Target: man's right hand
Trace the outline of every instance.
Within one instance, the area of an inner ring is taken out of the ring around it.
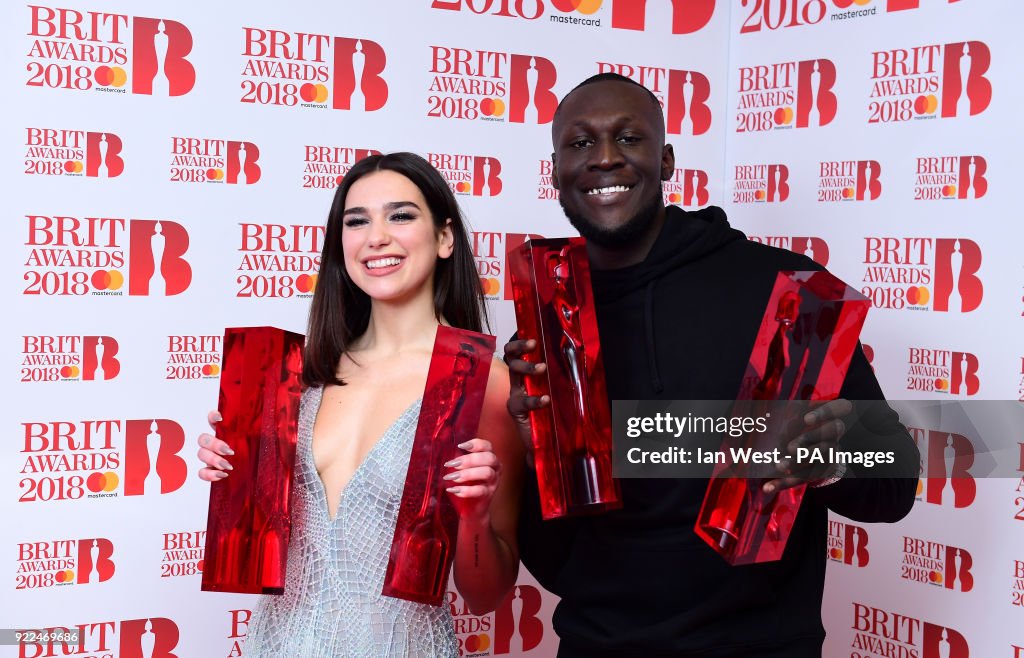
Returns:
[[[537,348],[537,341],[533,339],[528,340],[512,340],[505,345],[505,360],[509,368],[510,390],[507,409],[516,422],[521,440],[525,448],[528,465],[533,469],[533,449],[530,420],[530,412],[543,408],[550,404],[550,396],[528,396],[524,378],[544,374],[547,366],[542,362],[527,362],[521,357]]]

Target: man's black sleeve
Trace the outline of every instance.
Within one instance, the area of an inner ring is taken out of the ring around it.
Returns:
[[[839,449],[854,452],[892,451],[895,458],[894,464],[875,464],[870,470],[859,464],[849,465],[847,475],[834,484],[810,490],[808,495],[831,510],[852,520],[863,522],[894,522],[903,518],[913,508],[920,467],[920,453],[912,437],[900,421],[897,413],[887,404],[871,367],[858,342],[840,396],[854,402],[856,421],[839,441]]]

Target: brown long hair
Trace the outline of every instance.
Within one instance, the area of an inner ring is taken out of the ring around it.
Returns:
[[[344,385],[336,373],[340,358],[368,326],[371,304],[369,296],[352,282],[346,269],[342,245],[343,215],[347,194],[352,185],[361,178],[376,171],[389,170],[404,176],[416,185],[426,201],[437,232],[444,228],[446,220],[450,219],[454,242],[451,257],[437,260],[433,277],[435,317],[440,321],[442,317],[453,326],[478,332],[488,323],[482,288],[475,264],[466,226],[454,195],[445,180],[424,158],[407,151],[367,157],[355,164],[344,177],[337,190],[328,216],[319,273],[310,310],[303,366],[303,381],[306,386]]]

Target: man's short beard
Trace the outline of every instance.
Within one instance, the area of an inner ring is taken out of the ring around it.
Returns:
[[[625,223],[615,229],[604,229],[595,225],[581,215],[570,211],[565,205],[563,198],[560,196],[559,201],[563,211],[573,227],[587,240],[603,247],[610,248],[627,246],[647,232],[662,207],[661,190],[657,189],[648,202],[639,211]]]

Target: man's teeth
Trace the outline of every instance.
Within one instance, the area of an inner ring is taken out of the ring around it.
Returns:
[[[615,186],[599,188],[592,189],[588,191],[588,195],[608,194],[618,192],[624,192],[629,190],[630,186],[620,185],[619,186]]]
[[[400,259],[396,257],[391,257],[385,258],[367,261],[366,266],[371,269],[386,267],[397,265],[400,263]]]

